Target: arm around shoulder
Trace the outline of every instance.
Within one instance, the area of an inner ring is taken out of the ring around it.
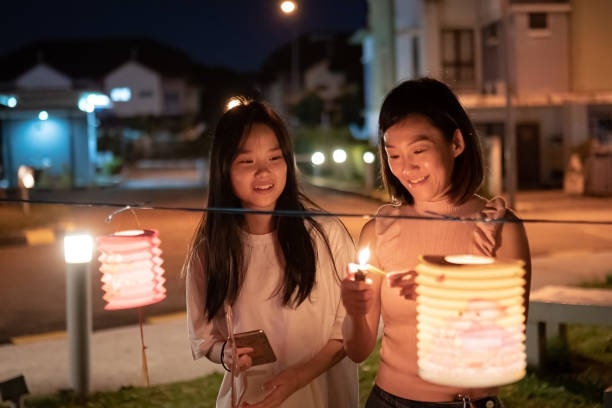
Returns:
[[[507,222],[503,224],[501,231],[501,237],[500,244],[496,252],[496,256],[500,258],[513,259],[519,259],[523,261],[525,265],[525,304],[527,307],[531,283],[531,260],[530,249],[527,234],[524,225],[516,214],[508,209],[506,215]]]

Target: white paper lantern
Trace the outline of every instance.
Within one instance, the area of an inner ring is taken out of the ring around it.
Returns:
[[[422,255],[416,268],[417,298],[417,336],[419,376],[427,381],[449,386],[466,387],[493,387],[516,382],[525,376],[526,370],[525,336],[524,277],[524,263],[519,260],[502,261],[493,258],[469,255],[436,256]]]

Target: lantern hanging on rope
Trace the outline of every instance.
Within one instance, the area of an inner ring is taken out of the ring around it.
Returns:
[[[100,270],[103,275],[101,279],[105,294],[103,298],[107,303],[104,309],[111,310],[134,308],[157,303],[166,297],[164,270],[161,265],[162,263],[159,234],[157,230],[126,230],[97,238],[98,249],[101,253],[98,259],[101,263]]]
[[[139,322],[141,342],[142,372],[146,385],[149,386],[149,379],[143,330],[142,307],[156,303],[162,300],[166,297],[164,270],[161,266],[163,262],[161,255],[159,232],[155,230],[125,230],[97,238],[97,244],[99,252],[100,271],[103,275],[101,279],[104,293],[103,299],[107,302],[104,309],[113,310],[139,308]]]
[[[524,377],[526,372],[524,290],[525,292],[524,263],[519,260],[503,261],[488,257],[471,255],[441,256],[424,255],[419,257],[419,263],[416,268],[417,298],[417,339],[419,376],[428,381],[444,385],[470,388],[498,386],[515,382]]]

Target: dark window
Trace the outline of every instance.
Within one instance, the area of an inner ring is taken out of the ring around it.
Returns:
[[[595,138],[602,144],[612,144],[612,119],[598,119],[597,122],[595,132]]]
[[[491,23],[484,27],[483,32],[483,38],[485,46],[490,46],[499,44],[499,23]]]
[[[547,14],[545,13],[529,13],[529,29],[539,30],[542,29],[546,29],[548,28],[547,19]]]
[[[420,46],[419,38],[415,36],[415,37],[412,38],[412,67],[414,76],[416,77],[420,76],[420,49],[419,44]]]
[[[138,94],[140,99],[147,99],[153,97],[153,91],[148,89],[142,89],[144,90],[140,90]]]
[[[474,38],[473,31],[469,29],[461,29],[451,30],[447,29],[442,31],[442,64],[444,80],[456,86],[473,86],[475,78],[474,43]]]
[[[168,104],[177,104],[179,101],[179,92],[169,91],[165,93],[165,102]]]

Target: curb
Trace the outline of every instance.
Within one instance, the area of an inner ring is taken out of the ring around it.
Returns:
[[[0,246],[22,246],[26,245],[31,246],[52,244],[55,243],[58,232],[52,228],[45,227],[45,228],[24,229],[18,233],[10,234],[4,236],[0,236]]]

